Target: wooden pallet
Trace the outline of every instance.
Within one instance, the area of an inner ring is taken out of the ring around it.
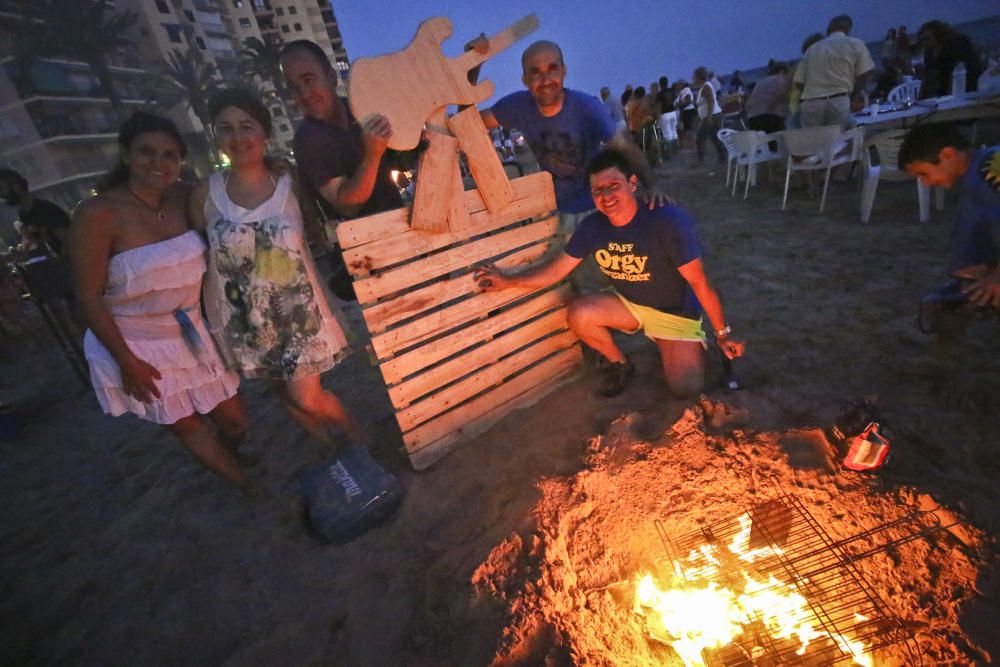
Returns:
[[[471,278],[474,265],[490,262],[506,269],[532,263],[557,250],[558,219],[550,174],[543,172],[510,181],[513,201],[492,214],[477,189],[458,195],[470,215],[467,227],[440,232],[412,229],[407,208],[340,223],[337,233],[372,340],[371,347],[384,377],[411,462],[416,469],[424,469],[466,440],[484,431],[513,410],[531,404],[571,375],[582,357],[576,337],[567,329],[564,284],[540,291],[521,289],[482,293]]]

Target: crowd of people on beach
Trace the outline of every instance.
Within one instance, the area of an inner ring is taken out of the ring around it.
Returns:
[[[849,122],[849,114],[866,104],[865,99],[885,100],[892,89],[915,78],[922,80],[920,98],[950,94],[954,67],[964,66],[966,91],[978,90],[980,76],[999,76],[997,55],[980,48],[948,24],[934,19],[921,25],[915,38],[911,38],[905,25],[889,29],[876,62],[865,43],[849,35],[854,25],[849,16],[841,15],[832,20],[825,33],[812,33],[803,40],[800,61],[785,62],[771,59],[762,78],[747,84],[738,69],[724,83],[713,71],[700,66],[689,79],[676,79],[672,85],[664,75],[647,87],[628,84],[617,97],[605,86],[599,95],[614,120],[631,132],[637,144],[642,146],[655,125],[668,155],[675,150],[696,150],[699,163],[704,160],[704,145],[722,126],[724,111],[734,126],[771,133],[783,129]],[[801,108],[806,101],[806,121],[802,121]],[[810,49],[819,42],[824,42],[809,55]]]
[[[312,436],[334,447],[345,438],[364,444],[369,435],[320,379],[350,351],[336,303],[332,307],[309,248],[327,246],[322,221],[357,218],[404,205],[390,173],[398,156],[387,149],[393,130],[385,115],[356,119],[337,92],[338,74],[318,45],[301,39],[284,45],[280,55],[281,72],[304,117],[295,134],[295,165],[265,155],[273,121],[260,96],[241,88],[222,89],[208,101],[214,145],[229,165],[188,187],[179,180],[187,149],[177,126],[162,117],[138,111],[119,128],[120,160],[98,184],[97,195],[75,208],[70,229],[51,236],[67,246],[72,259],[76,300],[88,329],[84,345],[97,400],[110,415],[130,413],[168,428],[201,464],[243,489],[250,486],[241,449],[249,423],[238,391],[241,378],[266,379],[291,416]],[[564,246],[545,263],[515,274],[488,265],[473,269],[480,289],[541,288],[562,280],[591,258],[597,265],[598,283],[577,282],[580,292],[568,305],[569,328],[600,357],[599,395],[613,397],[625,391],[636,368],[612,338],[612,332],[643,333],[657,344],[668,389],[677,398],[697,394],[705,385],[705,354],[711,341],[730,360],[743,354],[746,344],[735,333],[702,262],[704,252],[693,217],[665,194],[641,148],[651,123],[662,127],[664,141],[693,147],[701,161],[707,140],[713,142],[721,162],[727,157],[720,141],[722,82],[706,67],[695,68],[690,81],[661,79],[616,95],[604,87],[599,98],[565,86],[567,68],[559,44],[539,40],[523,51],[521,62],[524,90],[508,94],[480,113],[486,128],[521,131],[542,169],[552,174]],[[807,127],[848,122],[852,99],[875,66],[866,46],[852,36],[849,16],[831,19],[826,35],[810,36],[796,68],[772,61],[767,76],[752,86],[745,107],[750,127],[773,132],[793,123]],[[1000,173],[994,153],[979,155],[949,135],[944,143],[917,139],[903,166],[933,184],[950,185],[978,173],[988,184],[963,226],[964,247],[979,242],[986,251],[960,254],[955,270],[979,267],[972,297],[1000,306],[1000,275],[995,267]],[[353,299],[351,282],[334,245],[330,286],[340,300]],[[948,38],[925,47],[924,63],[943,63]],[[28,187],[8,174],[0,174],[5,194]],[[742,94],[744,85],[737,72],[729,82],[732,94]],[[489,43],[481,35],[466,47],[486,52]],[[900,57],[899,31],[886,61]]]

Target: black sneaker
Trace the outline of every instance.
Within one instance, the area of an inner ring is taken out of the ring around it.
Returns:
[[[602,370],[603,378],[597,392],[601,397],[610,398],[620,395],[625,389],[635,370],[633,365],[627,356],[625,362],[610,363]]]

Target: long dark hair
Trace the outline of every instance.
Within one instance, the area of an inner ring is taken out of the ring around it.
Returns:
[[[141,111],[136,111],[121,127],[118,134],[117,142],[121,152],[127,152],[138,135],[146,133],[161,132],[167,134],[177,142],[182,159],[186,156],[187,147],[176,125],[169,119]],[[119,155],[117,164],[107,173],[98,180],[95,189],[99,194],[126,183],[128,179],[128,167]]]

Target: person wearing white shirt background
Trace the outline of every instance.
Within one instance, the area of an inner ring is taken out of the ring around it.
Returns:
[[[801,91],[800,115],[802,127],[813,127],[829,125],[840,125],[845,127],[850,123],[851,100],[854,95],[859,94],[875,66],[866,44],[860,40],[849,36],[853,23],[849,16],[841,15],[830,20],[826,37],[809,47],[797,69],[793,78],[794,86]]]
[[[704,159],[704,146],[705,140],[710,138],[715,145],[719,163],[722,164],[726,162],[727,158],[725,147],[715,134],[721,126],[721,106],[719,105],[717,92],[709,79],[709,74],[705,67],[699,67],[694,70],[693,77],[694,85],[697,90],[696,97],[696,104],[698,112],[698,129],[696,139],[696,145],[698,162],[702,163]]]

